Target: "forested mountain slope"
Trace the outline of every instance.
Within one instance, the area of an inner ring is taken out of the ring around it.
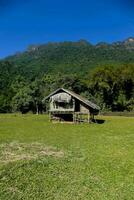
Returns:
[[[35,112],[37,105],[42,111],[43,107],[42,102],[43,97],[59,87],[64,87],[72,90],[86,97],[101,106],[102,109],[115,110],[123,111],[124,110],[134,110],[134,38],[130,38],[122,42],[116,42],[112,44],[108,44],[103,42],[93,45],[83,39],[77,42],[70,42],[50,43],[42,45],[31,45],[24,53],[17,53],[0,61],[0,112],[13,112],[19,111],[24,112],[31,111]]]
[[[18,72],[24,75],[29,75],[33,76],[42,73],[54,73],[59,72],[68,73],[75,73],[79,74],[84,73],[88,71],[92,68],[98,65],[108,64],[112,64],[133,63],[134,61],[134,38],[130,38],[122,42],[118,42],[111,44],[103,43],[98,43],[97,45],[93,45],[88,42],[84,40],[81,40],[77,42],[72,42],[50,43],[42,45],[33,45],[28,48],[24,53],[18,53],[5,59],[13,63],[14,71]]]

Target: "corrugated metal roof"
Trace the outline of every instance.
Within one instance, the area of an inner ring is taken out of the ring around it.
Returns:
[[[56,90],[42,100],[44,101],[48,99],[52,96],[56,94],[58,92],[63,91],[69,94],[75,98],[82,102],[86,105],[96,110],[101,110],[99,109],[101,108],[92,102],[83,97],[78,94],[77,94],[74,92],[67,89],[61,88],[60,88]]]

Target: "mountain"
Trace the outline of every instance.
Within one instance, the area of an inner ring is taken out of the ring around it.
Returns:
[[[29,76],[33,77],[38,76],[43,73],[55,73],[59,72],[64,73],[71,73],[84,74],[96,66],[100,65],[104,65],[108,64],[117,65],[125,63],[134,63],[134,38],[132,37],[126,40],[112,43],[112,44],[101,42],[95,45],[93,45],[85,40],[80,40],[76,42],[64,42],[50,43],[39,45],[33,45],[29,46],[25,52],[21,53],[16,53],[15,55],[7,57],[4,61],[10,62],[13,68],[13,73],[21,74],[25,76]]]
[[[24,112],[31,111],[35,112],[37,105],[40,107],[40,112],[43,108],[42,102],[41,100],[51,92],[60,87],[64,87],[72,90],[95,102],[98,102],[102,109],[119,111],[128,110],[134,110],[134,38],[131,37],[126,40],[117,42],[110,44],[103,42],[94,45],[85,40],[81,40],[76,42],[70,42],[50,43],[39,45],[30,45],[25,52],[21,53],[18,52],[14,55],[6,58],[0,61],[0,112],[14,112],[19,111]]]

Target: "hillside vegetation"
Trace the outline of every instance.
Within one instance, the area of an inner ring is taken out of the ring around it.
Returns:
[[[111,44],[104,43],[100,43],[93,45],[86,41],[85,40],[81,40],[77,42],[72,42],[50,43],[42,45],[33,45],[29,46],[27,50],[23,53],[18,53],[15,55],[7,58],[6,60],[11,61],[14,65],[14,71],[18,72],[25,76],[29,75],[33,77],[42,73],[55,73],[59,72],[68,73],[75,73],[80,74],[88,72],[90,68],[92,68],[98,65],[108,64],[115,64],[134,63],[134,39],[130,38],[122,42],[118,42]]]
[[[9,112],[20,111],[25,112],[30,111],[36,112],[37,107],[39,107],[40,112],[44,109],[41,101],[43,97],[53,90],[59,87],[65,87],[73,90],[93,101],[99,104],[103,110],[117,110],[121,111],[126,110],[134,110],[134,63],[134,38],[130,38],[122,42],[116,42],[112,44],[101,43],[93,45],[83,39],[77,42],[72,42],[50,43],[42,45],[32,45],[24,53],[18,53],[5,59],[0,61],[0,112]]]

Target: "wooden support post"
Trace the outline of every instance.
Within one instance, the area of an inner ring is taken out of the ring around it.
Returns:
[[[74,112],[73,115],[73,122],[76,123],[76,117]]]
[[[90,121],[93,122],[94,118],[94,114],[92,112],[90,115]]]
[[[80,117],[78,112],[78,124],[80,121]]]
[[[93,117],[92,119],[93,115],[91,112],[90,117],[90,122],[92,122],[92,121]]]
[[[90,123],[90,112],[88,112],[88,123]]]
[[[50,112],[48,113],[49,115],[49,122],[50,120]]]
[[[77,123],[77,113],[75,113],[75,123]]]
[[[49,121],[51,121],[51,112],[49,112]]]
[[[82,114],[80,114],[80,123],[82,123]]]

